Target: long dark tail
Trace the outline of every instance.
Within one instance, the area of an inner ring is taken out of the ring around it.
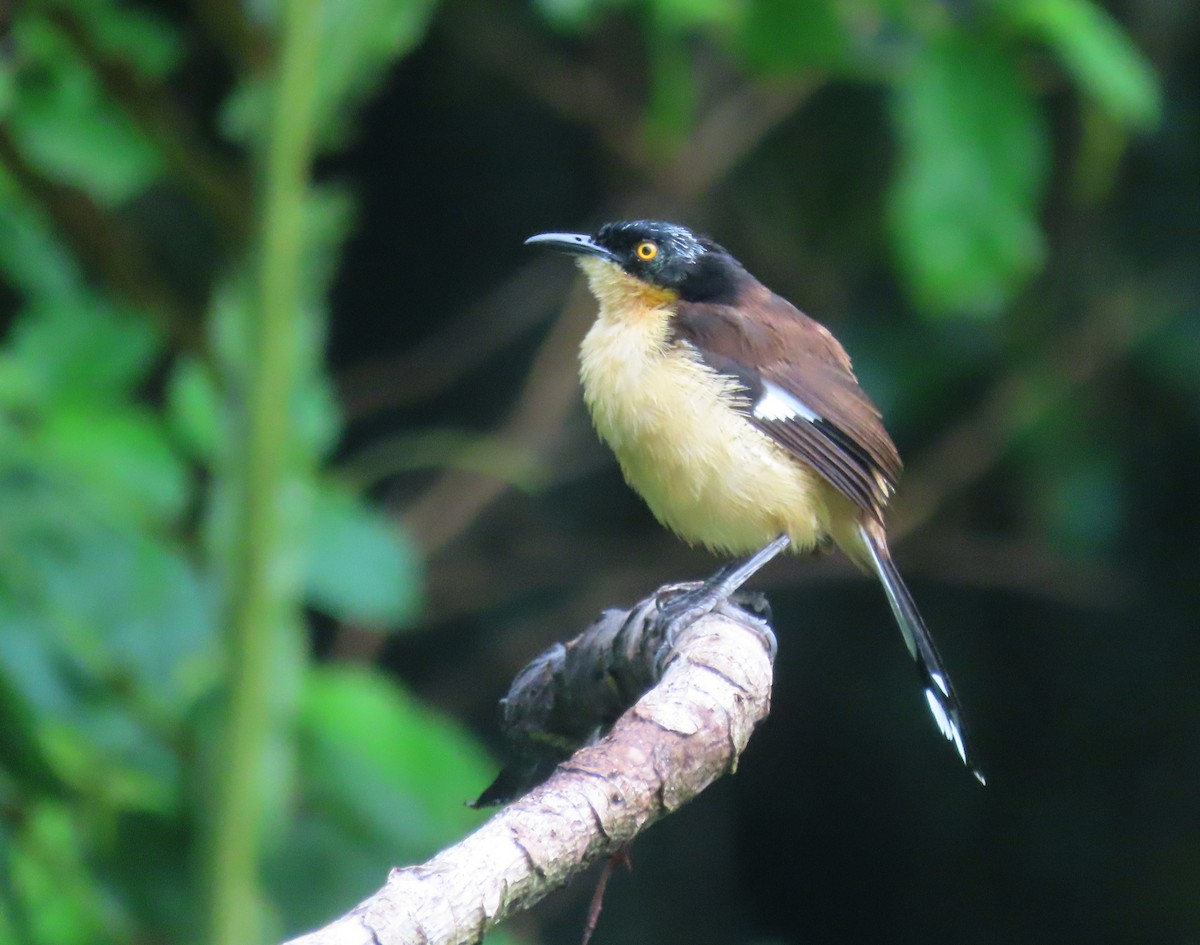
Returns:
[[[891,557],[882,527],[876,521],[859,524],[858,531],[866,553],[866,562],[879,578],[910,653],[915,661],[924,686],[927,703],[941,733],[953,746],[964,763],[981,783],[986,783],[985,778],[975,761],[967,736],[961,705],[931,635]]]

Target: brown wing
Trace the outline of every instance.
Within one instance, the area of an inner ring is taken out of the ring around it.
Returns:
[[[879,411],[859,386],[845,350],[824,327],[761,285],[756,285],[734,305],[679,301],[672,321],[672,341],[691,345],[703,360],[716,371],[736,378],[746,391],[745,418],[822,475],[860,508],[879,519],[901,471],[900,458],[882,423]]]

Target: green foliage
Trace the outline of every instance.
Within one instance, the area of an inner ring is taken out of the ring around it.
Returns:
[[[1120,122],[1130,127],[1144,129],[1153,126],[1160,118],[1161,104],[1157,80],[1149,63],[1105,11],[1087,0],[1025,0],[1014,4],[1010,14],[1017,24],[1052,47],[1081,88],[1093,96]]]
[[[435,0],[409,0],[400,4],[389,0],[324,0],[319,4],[320,48],[315,60],[317,99],[315,103],[315,124],[325,147],[344,141],[356,105],[376,87],[386,69],[397,59],[405,55],[422,39],[436,5]],[[266,120],[270,90],[266,79],[250,79],[229,98],[224,115],[224,128],[234,138],[250,139]],[[266,16],[278,20],[281,2],[267,3]]]
[[[30,160],[54,180],[78,186],[106,205],[116,205],[133,197],[156,179],[163,169],[163,159],[116,103],[106,96],[94,71],[76,55],[68,39],[48,20],[32,12],[15,20],[12,39],[24,66],[15,76],[13,93],[5,117],[15,139]],[[148,52],[149,65],[162,67],[171,56],[162,43],[123,43]],[[112,37],[125,41],[135,38],[139,14],[131,14],[111,30]]]
[[[595,26],[607,10],[638,11],[645,19],[649,60],[643,136],[657,153],[667,155],[684,146],[700,111],[694,52],[696,35],[709,35],[723,45],[739,63],[771,79],[823,72],[867,82],[889,83],[898,156],[890,196],[890,230],[898,271],[918,307],[933,314],[996,315],[1043,265],[1045,249],[1038,214],[1048,171],[1049,141],[1023,38],[1049,46],[1075,82],[1126,129],[1145,129],[1156,123],[1161,109],[1156,79],[1145,59],[1110,17],[1090,0],[1015,0],[958,11],[937,3],[877,1],[863,4],[826,0],[806,3],[766,0],[737,4],[722,0],[661,0],[637,7],[614,0],[541,0],[538,6],[553,24],[578,31]]]
[[[0,404],[0,436],[7,448],[0,453],[0,637],[0,683],[15,715],[31,725],[22,735],[59,784],[108,807],[163,810],[177,803],[181,780],[179,763],[168,743],[179,732],[190,706],[216,680],[218,654],[211,594],[202,575],[168,534],[181,515],[191,486],[184,465],[171,448],[160,417],[130,400],[150,369],[155,340],[140,320],[95,300],[91,307],[62,300],[27,309],[11,333],[3,373],[20,381],[5,384]]]
[[[35,943],[99,942],[147,938],[194,941],[203,925],[206,802],[224,736],[215,709],[230,670],[222,621],[242,466],[236,446],[244,396],[262,362],[253,341],[255,305],[242,278],[215,288],[211,328],[216,356],[174,356],[143,311],[132,310],[91,279],[39,201],[57,187],[95,199],[101,207],[124,206],[160,184],[166,164],[125,103],[117,101],[50,11],[30,10],[17,17],[12,36],[21,68],[4,74],[3,106],[13,146],[44,189],[30,193],[0,169],[0,271],[21,300],[0,352],[0,704],[5,722],[0,740],[0,856],[0,929]],[[319,359],[322,341],[321,304],[350,215],[347,196],[329,188],[305,197],[300,287],[304,313],[290,328],[303,365],[289,398],[287,475],[280,490],[282,550],[272,567],[297,574],[305,600],[331,616],[384,628],[412,621],[419,605],[421,577],[416,551],[396,526],[318,467],[338,437],[339,420]],[[298,793],[317,800],[291,819],[276,802],[268,816],[277,848],[299,850],[343,876],[378,884],[394,851],[443,843],[467,822],[450,814],[414,826],[393,815],[365,861],[340,833],[322,833],[328,809],[344,820],[374,825],[406,763],[404,808],[442,804],[446,782],[425,786],[416,774],[479,758],[478,750],[462,742],[452,759],[416,733],[437,726],[408,703],[388,702],[386,680],[359,682],[377,714],[365,727],[391,726],[398,750],[422,749],[369,780],[346,786],[291,760],[299,744],[303,763],[333,751],[325,734],[351,711],[335,694],[303,702],[303,724],[277,733],[263,781],[275,799]],[[393,58],[417,42],[433,5],[375,3],[346,18],[329,5],[329,75],[322,75],[322,133],[331,136]],[[87,0],[64,9],[98,51],[146,81],[168,79],[185,38],[147,13],[103,0]],[[276,650],[276,685],[290,678],[317,695],[329,689],[295,646]],[[287,889],[277,905],[293,928],[347,904]],[[477,759],[464,799],[486,781]],[[165,376],[165,407],[152,393]]]
[[[303,928],[339,911],[373,891],[391,865],[428,858],[448,837],[461,836],[482,818],[464,804],[494,772],[478,747],[456,726],[419,703],[389,680],[361,669],[321,668],[309,674],[301,698],[298,726],[299,768],[306,773],[296,798],[296,816],[291,829],[269,859],[269,881],[287,928]]]
[[[930,310],[994,314],[1040,266],[1044,250],[1036,215],[1047,168],[1045,131],[1011,54],[995,39],[947,32],[931,38],[928,45],[910,58],[896,83],[894,110],[900,142],[899,168],[892,192],[892,221],[896,250],[917,302]]]
[[[767,75],[793,75],[799,68],[822,69],[844,65],[849,54],[850,34],[843,21],[837,4],[828,0],[798,3],[787,0],[761,0],[746,5],[738,36],[738,43],[749,66]]]
[[[160,20],[148,4],[67,0],[15,7],[0,78],[0,256],[5,326],[0,365],[0,942],[199,941],[210,921],[212,797],[238,728],[224,708],[247,667],[229,632],[237,624],[259,659],[263,741],[253,743],[245,783],[261,813],[242,850],[263,873],[262,889],[241,890],[283,935],[336,913],[378,886],[390,864],[427,855],[477,822],[461,804],[489,780],[490,765],[462,731],[377,672],[316,665],[307,651],[305,612],[385,630],[413,624],[423,604],[423,561],[404,529],[330,468],[343,426],[325,365],[325,301],[355,217],[355,198],[338,183],[305,177],[313,153],[332,152],[350,139],[359,109],[399,59],[423,43],[435,0],[318,0],[313,43],[300,49],[300,79],[312,82],[311,110],[278,109],[278,71],[289,0],[230,6],[256,18],[209,32],[183,8]],[[1111,17],[1088,0],[1016,0],[991,4],[759,0],[536,0],[534,28],[573,32],[576,44],[615,15],[640,41],[625,43],[615,89],[638,89],[613,140],[628,136],[644,165],[670,168],[723,93],[759,83],[857,82],[890,102],[889,230],[896,273],[924,313],[999,316],[1045,264],[1041,219],[1050,156],[1043,83],[1047,50],[1118,140],[1153,126],[1163,109],[1152,69]],[[1115,543],[1125,511],[1120,464],[1058,418],[1031,435],[1065,445],[1060,456],[1039,465],[1034,506],[1052,544],[1068,550]],[[361,463],[360,484],[431,464],[477,470],[532,490],[547,474],[524,450],[498,439],[435,429],[405,432]],[[940,387],[976,380],[990,351],[938,361],[919,351],[920,378],[880,376],[878,388],[925,385],[926,404],[943,402]],[[1145,352],[1156,372],[1197,402],[1191,330]],[[243,200],[255,238],[213,226],[196,173]],[[285,181],[285,213],[266,221],[264,195],[280,183],[271,142],[290,136],[297,179]],[[216,105],[196,104],[195,74],[223,68]],[[161,326],[202,323],[202,343],[186,350]],[[262,482],[248,460],[264,431],[273,441]],[[254,426],[263,399],[281,406],[276,423]],[[267,587],[264,607],[241,610],[238,602]],[[164,285],[134,299],[148,272]],[[405,129],[411,148],[422,147],[422,128]],[[225,42],[228,64],[205,56]],[[271,509],[253,528],[246,514]]]
[[[650,91],[647,102],[644,134],[650,145],[661,152],[669,153],[678,147],[695,120],[696,106],[696,93],[691,60],[682,37],[668,30],[655,38],[651,60]]]
[[[535,5],[541,15],[550,23],[560,28],[569,29],[577,29],[593,21],[601,5],[597,0],[535,0]]]
[[[78,18],[101,53],[118,60],[140,77],[147,79],[165,79],[179,64],[183,50],[183,39],[175,28],[148,7],[113,3],[108,0],[68,0],[56,8]]]
[[[44,802],[34,806],[12,841],[11,860],[13,898],[19,905],[14,918],[23,940],[32,943],[87,941],[99,942],[114,941],[121,932],[127,931],[89,875],[72,811],[63,804]]]
[[[69,251],[55,235],[45,216],[22,195],[19,188],[9,175],[0,170],[0,256],[6,281],[28,299],[45,303],[67,299],[78,299],[87,295],[79,265]]]
[[[375,625],[395,625],[407,622],[415,616],[419,606],[419,566],[416,550],[391,521],[350,494],[331,484],[318,489],[313,496],[310,552],[306,585],[308,597],[313,607],[334,615]]]

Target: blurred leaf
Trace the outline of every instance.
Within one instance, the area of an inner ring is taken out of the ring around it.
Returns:
[[[174,723],[214,684],[219,654],[212,590],[186,559],[163,542],[113,530],[99,530],[83,538],[74,556],[47,563],[46,586],[59,602],[61,629],[74,652],[87,655],[92,670],[119,687],[125,686],[138,708],[158,722]]]
[[[10,177],[0,167],[0,268],[12,286],[34,300],[59,299],[65,297],[77,298],[81,293],[82,279],[77,261],[70,254],[39,212],[19,190]]]
[[[84,20],[96,43],[109,56],[121,60],[123,64],[149,78],[164,78],[177,64],[181,55],[181,42],[177,30],[147,7],[107,0],[70,0],[70,8]]]
[[[311,671],[304,692],[300,716],[302,799],[296,826],[270,864],[271,884],[283,908],[288,929],[299,929],[335,915],[382,884],[391,865],[420,860],[479,823],[480,817],[463,804],[490,780],[494,768],[474,742],[454,724],[415,701],[394,683],[371,671],[341,667],[318,667]]]
[[[389,66],[416,46],[423,37],[437,0],[408,0],[399,4],[393,0],[323,0],[321,7],[321,49],[317,59],[318,67],[315,124],[320,142],[326,146],[338,143],[346,136],[357,105],[375,88]],[[244,82],[226,102],[221,122],[226,133],[237,140],[248,141],[264,127],[270,93],[265,79],[256,77]],[[277,3],[271,1],[269,15],[277,19]]]
[[[219,393],[207,365],[196,358],[185,357],[178,359],[169,380],[167,410],[167,419],[173,433],[193,458],[211,462],[217,455],[222,437],[227,435],[223,422]]]
[[[799,3],[792,0],[757,0],[745,5],[738,38],[745,62],[764,73],[789,75],[817,68],[828,68],[845,63],[849,45],[849,35],[832,0],[811,0]]]
[[[1145,129],[1157,123],[1161,113],[1161,94],[1153,68],[1145,57],[1107,12],[1089,0],[1021,0],[1015,4],[1001,6],[1017,23],[1053,48],[1080,86],[1095,98],[1119,121],[1136,128]]]
[[[302,259],[304,288],[315,298],[322,298],[337,273],[341,245],[355,221],[355,204],[351,192],[343,186],[326,184],[310,188],[304,199],[304,229],[306,237]],[[307,343],[322,353],[325,340],[322,335],[306,339]]]
[[[893,104],[900,149],[899,165],[891,196],[891,220],[894,250],[918,304],[933,311],[993,314],[1040,266],[1045,251],[1036,212],[1047,169],[1047,137],[1035,105],[1022,85],[1012,57],[984,37],[947,33],[934,38],[928,48],[912,58],[896,86]]]
[[[683,38],[672,31],[660,28],[658,38],[652,43],[650,88],[645,117],[645,134],[652,148],[670,152],[683,143],[695,119],[697,104],[696,78],[693,73],[691,55]]]
[[[28,616],[21,620],[6,619],[0,646],[0,673],[14,684],[10,688],[32,709],[35,721],[29,732],[34,750],[13,769],[27,775],[35,758],[40,773],[43,762],[60,794],[66,787],[98,809],[171,811],[179,801],[182,786],[179,760],[146,718],[157,708],[160,716],[170,715],[170,710],[138,704],[139,691],[131,691],[120,675],[107,677],[89,671],[74,655],[61,635],[45,634],[47,628]]]
[[[14,73],[8,60],[0,60],[0,121],[4,118],[11,108],[15,92]]]
[[[577,29],[590,23],[603,9],[614,5],[611,0],[535,0],[534,5],[550,24],[560,28]]]
[[[96,406],[131,392],[148,374],[158,353],[158,341],[148,321],[116,309],[99,299],[76,297],[33,306],[23,312],[12,331],[10,346],[13,357],[21,360],[36,377],[47,401],[83,403]]]
[[[365,803],[346,809],[368,812],[413,855],[427,854],[480,820],[477,814],[463,806],[494,773],[494,764],[477,743],[457,724],[412,697],[392,679],[360,668],[326,666],[313,669],[305,687],[299,721],[305,751],[313,759],[342,760],[347,767],[331,764],[307,765],[310,791],[327,790],[326,800],[333,801],[356,795]],[[369,783],[358,780],[352,773],[366,775]]]
[[[353,113],[352,109],[374,88],[388,66],[411,50],[422,39],[436,4],[435,0],[409,0],[401,4],[390,0],[325,0],[322,4],[322,52],[317,59],[319,95],[316,126],[322,128],[342,123]]]
[[[143,812],[122,813],[115,818],[111,845],[106,844],[93,854],[95,869],[105,879],[105,886],[127,912],[138,920],[144,942],[187,942],[196,940],[195,930],[202,921],[202,904],[195,894],[193,873],[195,865],[187,853],[198,848],[197,825],[185,815],[165,817]]]
[[[88,712],[86,727],[47,723],[43,736],[46,753],[56,773],[90,804],[104,810],[142,811],[163,814],[175,811],[182,794],[182,781],[179,761],[122,707],[110,702],[81,701],[80,707]]]
[[[4,352],[0,352],[0,407],[10,410],[24,412],[36,409],[41,391],[34,380],[33,374],[26,364]],[[0,412],[0,430],[3,430],[5,416]]]
[[[27,703],[7,680],[3,667],[0,667],[0,718],[4,718],[4,724],[0,726],[0,769],[22,789],[44,796],[61,798],[66,792],[67,785],[55,772],[44,751],[38,736],[38,719]],[[0,607],[0,628],[5,625],[3,609]],[[0,850],[0,862],[4,862],[3,850]]]
[[[6,868],[0,871],[0,942],[26,942],[30,937],[24,929],[18,930],[17,899],[9,875],[10,871]],[[6,864],[12,861],[11,845],[8,839],[7,826],[0,822],[0,861]]]
[[[106,523],[99,511],[109,504],[83,488],[43,475],[35,468],[0,470],[0,675],[38,719],[33,734],[57,777],[106,805],[161,810],[174,805],[180,788],[179,760],[169,742],[195,702],[215,684],[219,657],[212,597],[192,565],[160,538],[150,538],[128,527]]]
[[[679,31],[704,27],[715,27],[730,26],[736,22],[741,4],[738,0],[653,0],[653,14],[655,22],[668,30]]]
[[[13,886],[20,901],[29,937],[23,945],[57,945],[79,942],[102,943],[125,939],[128,932],[89,874],[84,862],[83,845],[78,826],[69,809],[55,802],[37,804],[28,811],[19,833],[14,838],[10,863]]]
[[[630,0],[535,0],[535,6],[553,26],[574,29],[594,24],[601,15],[608,11],[625,10],[643,13],[666,34],[677,34],[715,28],[719,30],[733,26],[739,18],[743,4],[740,0],[653,0],[649,3],[638,4]]]
[[[422,580],[419,554],[399,525],[334,484],[324,484],[315,494],[311,527],[312,545],[308,568],[307,593],[314,606],[341,619],[393,626],[411,621],[420,605]]]
[[[117,205],[140,192],[159,176],[163,167],[161,156],[114,103],[104,93],[91,69],[77,58],[70,44],[43,20],[34,16],[19,17],[13,27],[14,42],[20,49],[22,66],[17,75],[18,92],[6,121],[16,141],[27,157],[53,179],[81,188],[107,206]]]
[[[188,474],[180,459],[172,451],[157,417],[148,410],[128,407],[120,411],[92,406],[62,405],[48,414],[37,437],[37,443],[45,452],[47,458],[112,506],[115,513],[131,520],[168,521],[177,519],[190,495]]]

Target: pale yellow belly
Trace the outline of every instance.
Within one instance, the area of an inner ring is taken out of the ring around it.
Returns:
[[[581,346],[581,378],[586,400],[598,432],[615,453],[628,483],[641,495],[657,518],[686,541],[731,554],[750,553],[785,532],[799,551],[811,549],[829,534],[829,503],[840,501],[826,482],[790,456],[728,406],[734,392],[713,382],[720,378],[682,348],[667,349],[662,345],[663,324],[619,325],[602,318],[595,323]]]

